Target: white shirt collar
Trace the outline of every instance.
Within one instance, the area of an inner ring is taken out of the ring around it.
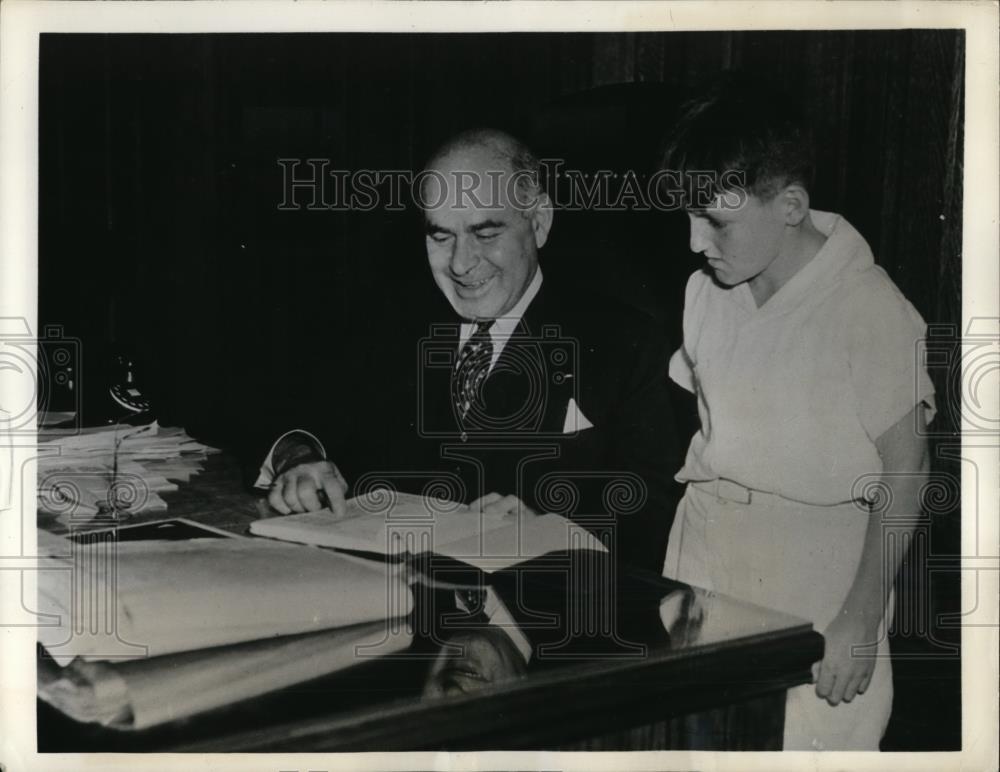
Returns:
[[[493,345],[493,354],[491,366],[495,365],[507,341],[512,336],[525,312],[541,288],[542,282],[542,273],[540,265],[524,293],[515,306],[505,316],[496,318],[489,331]],[[475,322],[463,322],[460,329],[459,340],[459,350],[471,336],[476,326]]]

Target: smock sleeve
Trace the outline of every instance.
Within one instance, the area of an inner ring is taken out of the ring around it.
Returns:
[[[920,315],[886,276],[882,281],[869,283],[851,295],[846,318],[850,320],[847,345],[851,381],[860,422],[870,439],[874,442],[922,402],[926,406],[925,417],[928,424],[935,414],[934,389],[924,364],[924,341],[926,326]]]
[[[700,328],[699,321],[704,314],[704,294],[706,275],[703,271],[698,271],[691,275],[686,286],[683,316],[683,342],[680,348],[674,352],[669,361],[668,375],[673,381],[688,391],[694,393],[696,389],[695,364],[692,352],[696,350],[697,338]]]

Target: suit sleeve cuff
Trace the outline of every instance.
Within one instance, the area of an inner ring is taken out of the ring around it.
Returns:
[[[269,488],[276,476],[274,466],[274,452],[278,445],[289,436],[298,435],[302,442],[314,448],[323,459],[327,458],[324,446],[313,434],[305,430],[297,429],[285,433],[278,438],[271,447],[260,468],[254,487],[265,489]]]

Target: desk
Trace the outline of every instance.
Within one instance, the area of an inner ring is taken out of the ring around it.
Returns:
[[[562,608],[574,619],[527,630],[537,653],[522,672],[459,696],[428,697],[423,694],[444,642],[456,629],[444,630],[441,599],[454,596],[426,582],[415,587],[415,612],[433,621],[402,656],[366,662],[351,669],[223,709],[140,732],[121,732],[75,723],[40,702],[38,708],[39,751],[147,751],[377,751],[435,749],[640,749],[663,748],[780,749],[785,689],[809,680],[811,664],[822,656],[822,639],[808,622],[634,570],[614,567],[612,583],[603,579],[568,602],[565,583],[581,584],[566,554],[496,575],[493,584],[517,614],[527,613],[541,619]],[[265,510],[253,495],[241,489],[236,465],[225,456],[212,456],[204,472],[167,498],[172,518],[182,516],[241,534]],[[422,568],[431,579],[441,564],[433,561]],[[162,518],[163,514],[134,518],[130,523]],[[593,627],[586,622],[598,616],[606,621]]]

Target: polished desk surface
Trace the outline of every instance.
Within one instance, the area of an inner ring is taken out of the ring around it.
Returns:
[[[514,653],[507,636],[456,609],[453,590],[442,589],[441,581],[475,582],[451,561],[425,556],[412,567],[425,578],[415,585],[414,642],[407,651],[245,702],[144,731],[116,731],[76,723],[39,703],[39,751],[301,751],[443,749],[525,749],[571,747],[585,738],[646,726],[646,734],[599,747],[708,747],[719,742],[679,737],[677,729],[658,730],[675,736],[650,739],[650,723],[715,710],[715,725],[734,723],[726,705],[761,705],[752,732],[770,732],[770,742],[744,738],[735,745],[773,748],[783,714],[783,690],[809,680],[811,664],[822,656],[822,638],[803,620],[649,574],[607,564],[593,552],[547,556],[493,575],[489,583],[513,610],[534,651],[527,664]],[[251,521],[271,514],[262,501],[241,488],[237,467],[226,456],[212,456],[204,472],[167,498],[170,512],[136,516],[129,523],[180,516],[243,534]],[[60,525],[42,520],[42,526],[58,533]]]

